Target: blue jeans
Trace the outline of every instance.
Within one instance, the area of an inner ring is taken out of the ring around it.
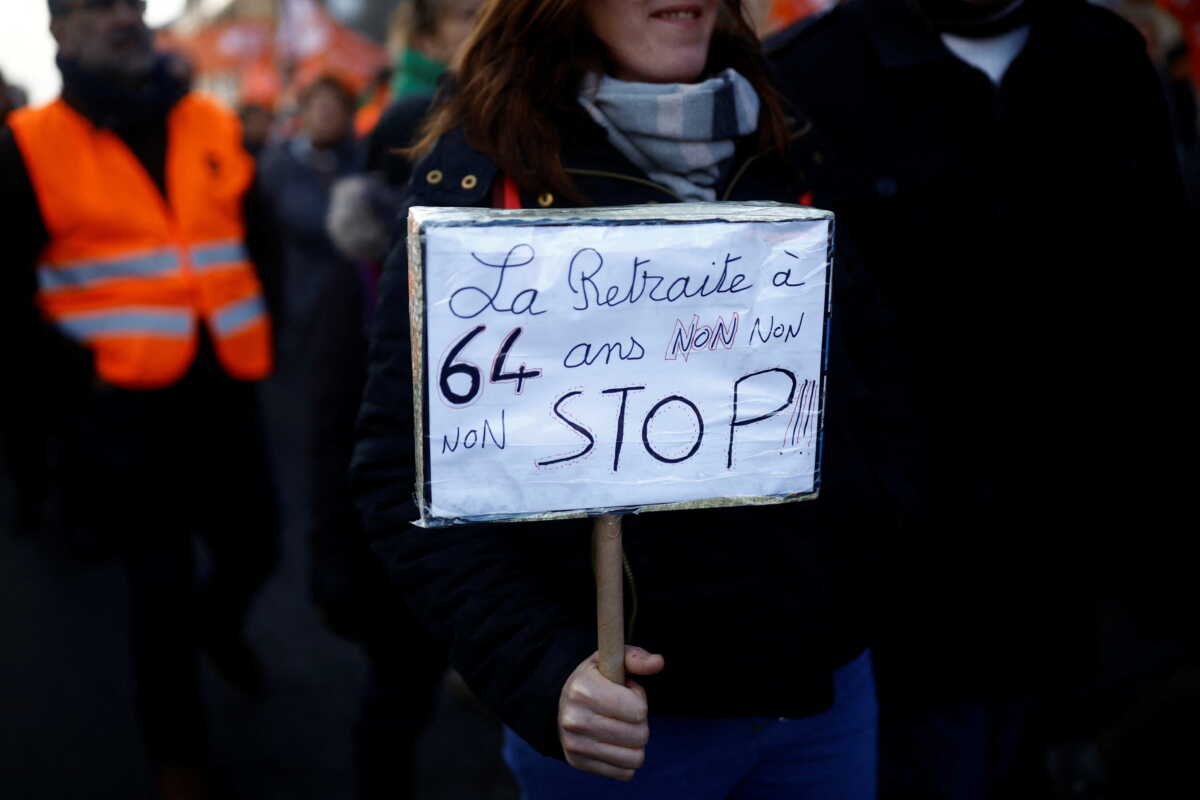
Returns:
[[[610,798],[641,798],[695,800],[875,800],[877,788],[877,703],[869,653],[864,653],[834,673],[835,704],[824,713],[800,719],[754,718],[699,719],[650,714],[650,736],[645,763],[631,783],[622,783],[577,771],[561,761],[542,756],[511,731],[506,732],[504,756],[518,782],[525,800],[606,800]]]

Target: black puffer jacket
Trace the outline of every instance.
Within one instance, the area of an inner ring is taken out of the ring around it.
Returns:
[[[775,715],[802,716],[825,709],[831,700],[831,671],[863,650],[866,634],[857,600],[863,548],[849,537],[850,522],[835,510],[847,486],[858,477],[836,403],[827,412],[825,482],[818,502],[771,507],[660,513],[625,517],[625,543],[632,574],[626,608],[637,610],[629,641],[666,656],[666,671],[645,681],[652,711],[697,716]],[[594,591],[589,558],[590,522],[580,521],[426,530],[413,527],[413,433],[406,256],[401,243],[386,266],[370,358],[370,376],[361,413],[352,475],[367,528],[395,581],[402,584],[419,619],[451,647],[451,662],[500,717],[542,753],[562,757],[555,727],[559,693],[570,672],[596,649]],[[581,191],[598,206],[678,201],[677,197],[647,179],[608,143],[605,133],[582,114],[565,128],[565,164]],[[489,206],[497,166],[468,146],[461,130],[447,135],[415,170],[406,205]],[[735,200],[795,200],[799,193],[778,158],[756,155],[747,140],[719,196]],[[827,388],[831,399],[846,389],[837,358]],[[558,203],[557,198],[537,193],[521,198],[525,207]]]

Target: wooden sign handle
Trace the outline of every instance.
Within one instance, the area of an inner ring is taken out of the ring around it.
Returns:
[[[624,656],[625,639],[624,622],[624,586],[621,517],[616,515],[605,515],[595,519],[592,537],[593,557],[597,591],[597,626],[598,632],[599,670],[603,676],[620,685],[625,685]]]

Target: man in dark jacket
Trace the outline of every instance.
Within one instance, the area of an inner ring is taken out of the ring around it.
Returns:
[[[876,652],[883,713],[882,781],[886,796],[976,798],[1008,778],[1028,699],[1065,682],[1084,683],[1092,665],[1090,579],[1100,577],[1097,540],[1134,531],[1156,533],[1153,514],[1170,495],[1161,476],[1150,477],[1156,436],[1180,421],[1160,405],[1164,395],[1138,376],[1163,375],[1171,312],[1157,292],[1172,258],[1185,204],[1159,84],[1137,34],[1115,16],[1079,0],[852,0],[827,14],[779,34],[767,44],[783,91],[813,122],[816,141],[800,165],[814,186],[814,204],[838,213],[838,264],[848,279],[835,296],[835,309],[864,389],[855,417],[898,513],[895,527],[882,533],[889,572],[879,580],[883,638]]]
[[[156,54],[141,15],[145,3],[128,0],[109,3],[51,0],[50,10],[64,84],[61,101],[26,113],[0,133],[0,230],[7,251],[0,292],[0,344],[7,377],[0,416],[0,437],[18,488],[24,528],[86,536],[91,554],[121,553],[129,582],[131,643],[137,706],[149,757],[158,769],[165,798],[203,797],[207,745],[196,650],[203,645],[222,674],[248,693],[261,689],[261,670],[241,631],[247,608],[275,563],[274,500],[261,437],[254,381],[270,369],[270,342],[261,294],[272,300],[273,231],[255,199],[249,157],[242,151],[236,118],[190,91],[169,60]],[[144,365],[155,351],[182,375],[144,382],[122,381],[111,356],[123,365]],[[244,286],[249,300],[205,307],[203,298],[220,295],[213,276]],[[195,588],[193,534],[207,543],[212,567],[202,586]],[[91,317],[50,312],[67,295],[92,305]],[[79,175],[79,196],[54,190],[63,175]],[[156,330],[154,319],[184,318],[180,329]],[[203,139],[180,120],[208,119]],[[108,191],[112,202],[88,205],[79,199]],[[75,263],[60,263],[65,242],[76,248]],[[221,242],[205,242],[204,224],[221,231]],[[80,320],[104,318],[108,327],[84,326]],[[244,334],[255,326],[238,351],[230,337]],[[171,298],[176,305],[156,309],[159,298]]]

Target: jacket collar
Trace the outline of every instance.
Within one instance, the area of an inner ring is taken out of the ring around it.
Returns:
[[[937,32],[916,11],[911,4],[911,0],[858,0],[846,6],[846,11],[860,17],[867,34],[879,56],[881,65],[887,69],[899,69],[944,61],[955,58],[945,46]]]
[[[433,150],[414,167],[409,188],[410,204],[461,206],[487,205],[490,201],[492,185],[499,171],[491,159],[470,146],[462,126],[458,126],[441,137]],[[674,197],[670,190],[652,182],[608,141],[606,133],[580,108],[578,112],[561,121],[565,168],[569,174],[618,179],[655,189],[651,194],[659,200]],[[731,179],[741,173],[749,160],[756,157],[756,137],[741,138],[730,172]]]
[[[959,60],[945,46],[940,35],[914,7],[913,0],[854,0],[843,7],[845,11],[858,17],[885,69],[902,69],[917,66]],[[1028,7],[1032,31],[1024,51],[1029,51],[1035,40],[1040,44],[1046,28],[1071,11],[1071,6],[1080,5],[1076,0],[1054,0],[1050,2],[1039,2]]]

